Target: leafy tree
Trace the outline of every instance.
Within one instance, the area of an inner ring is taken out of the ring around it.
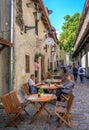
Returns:
[[[78,27],[81,16],[81,14],[76,12],[73,16],[68,15],[64,16],[65,21],[62,27],[62,33],[60,34],[59,43],[60,41],[60,46],[63,47],[66,52],[70,52],[71,50],[71,48],[73,44],[75,37]]]

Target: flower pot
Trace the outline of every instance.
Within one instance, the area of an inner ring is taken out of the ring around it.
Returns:
[[[40,96],[41,98],[44,97],[44,93],[40,93]]]

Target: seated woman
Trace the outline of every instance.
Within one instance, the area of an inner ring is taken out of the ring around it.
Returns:
[[[29,81],[28,79],[29,88],[29,92],[33,94],[33,93],[37,93],[37,88],[35,87],[39,85],[37,84],[35,84],[35,75],[33,74],[31,74]]]
[[[59,85],[57,90],[56,91],[57,100],[60,101],[61,100],[60,96],[62,95],[60,94],[71,94],[72,92],[72,90],[74,86],[74,82],[72,81],[72,77],[74,77],[70,74],[69,74],[66,81],[61,85]]]

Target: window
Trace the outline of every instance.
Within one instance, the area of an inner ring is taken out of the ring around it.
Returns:
[[[25,55],[25,69],[26,73],[29,73],[30,71],[29,61],[30,59],[29,55]]]

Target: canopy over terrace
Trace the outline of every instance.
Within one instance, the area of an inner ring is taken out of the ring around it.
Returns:
[[[13,44],[8,41],[3,39],[4,38],[0,38],[0,54],[4,48],[7,47],[13,47]]]

